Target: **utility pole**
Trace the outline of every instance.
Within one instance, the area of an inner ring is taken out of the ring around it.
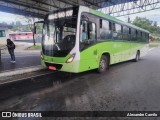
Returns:
[[[130,17],[128,15],[128,23],[131,23]]]

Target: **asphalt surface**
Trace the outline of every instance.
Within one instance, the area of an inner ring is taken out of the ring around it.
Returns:
[[[22,54],[23,53],[19,54],[18,53],[16,54],[15,55],[16,59],[16,63],[14,64],[10,62],[11,60],[10,56],[8,54],[6,55],[7,54],[3,55],[3,53],[1,57],[0,68],[0,72],[2,72],[8,70],[15,70],[21,68],[33,66],[39,65],[41,64],[40,59],[40,53],[36,53],[24,54],[26,53]]]
[[[0,101],[0,110],[3,111],[52,111],[159,111],[160,109],[160,48],[155,48],[146,55],[145,57],[141,58],[139,62],[135,62],[129,61],[113,65],[110,68],[105,74],[99,74],[94,71],[91,71],[79,74],[70,74],[58,72],[37,77],[28,80],[28,82],[24,82],[14,83],[7,86],[0,85],[1,96]],[[151,117],[147,118],[118,118],[92,118],[44,118],[47,119],[57,119],[55,120],[64,119],[78,119],[82,120],[87,119],[95,120],[99,119],[116,120],[140,120],[145,119],[149,120],[151,119],[156,120],[160,119],[160,118]],[[29,120],[32,118],[20,118],[20,119],[25,119]],[[4,94],[4,99],[2,98]],[[13,119],[18,119],[17,117]]]

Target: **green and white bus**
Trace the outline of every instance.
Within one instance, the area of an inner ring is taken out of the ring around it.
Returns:
[[[124,61],[133,59],[138,62],[140,56],[145,55],[148,49],[149,33],[148,31],[128,23],[122,21],[110,16],[84,6],[76,6],[78,7],[67,8],[52,12],[48,14],[45,18],[43,26],[42,39],[42,48],[41,59],[42,65],[46,66],[51,70],[56,70],[75,73],[86,71],[93,69],[97,69],[101,73],[106,71],[109,65]]]

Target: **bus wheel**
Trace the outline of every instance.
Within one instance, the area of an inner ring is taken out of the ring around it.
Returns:
[[[140,58],[140,52],[138,50],[135,58],[134,61],[134,62],[138,62]]]
[[[104,55],[102,55],[100,60],[99,65],[98,71],[99,73],[103,73],[107,70],[108,66],[108,60],[106,56]]]

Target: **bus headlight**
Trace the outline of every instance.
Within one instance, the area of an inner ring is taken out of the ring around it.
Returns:
[[[73,61],[75,57],[75,53],[73,53],[68,59],[66,62],[69,63]]]

